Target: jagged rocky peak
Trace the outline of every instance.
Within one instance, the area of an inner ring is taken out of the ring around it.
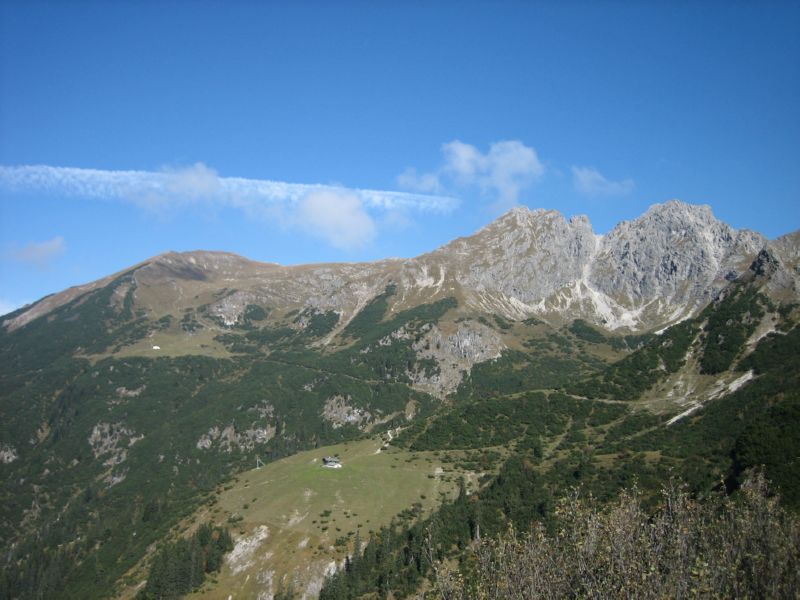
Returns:
[[[584,267],[594,252],[598,241],[586,216],[574,217],[568,221],[559,211],[516,207],[472,236],[457,240],[440,249],[437,254],[455,263],[459,281],[463,287],[480,292],[499,292],[515,302],[528,303],[538,302],[581,276]]]
[[[800,274],[800,230],[779,237],[769,243],[770,250],[774,253],[785,267],[796,274]]]
[[[757,277],[773,277],[780,267],[780,263],[772,251],[765,248],[760,251],[750,267],[750,271]]]
[[[657,299],[669,304],[680,305],[709,299],[725,281],[735,278],[749,266],[753,257],[768,242],[763,236],[748,230],[736,230],[715,218],[709,206],[688,204],[675,200],[654,205],[643,215],[635,220],[622,222],[604,237],[602,246],[591,268],[590,282],[596,288],[618,301],[630,306],[638,306],[645,302]]]
[[[553,229],[560,230],[567,228],[592,229],[587,215],[574,216],[568,220],[561,212],[553,209],[531,209],[525,206],[518,206],[509,210],[494,221],[477,232],[474,237],[501,235],[511,230],[523,235],[533,235]]]
[[[548,319],[565,320],[583,318],[610,329],[624,328],[639,330],[661,327],[691,314],[706,304],[727,284],[747,271],[756,255],[768,242],[762,235],[748,230],[736,230],[715,218],[709,206],[689,204],[674,200],[653,206],[639,218],[619,224],[605,236],[595,235],[587,217],[579,216],[568,219],[555,210],[532,210],[522,207],[513,209],[472,236],[459,239],[436,252],[455,272],[468,304],[474,308],[515,318],[536,314]],[[781,281],[790,280],[789,273]]]
[[[773,268],[769,269],[772,273],[767,283],[767,288],[778,300],[792,302],[796,302],[800,292],[800,230],[795,232],[782,236],[770,242],[767,247],[769,256],[769,260]],[[759,258],[768,259],[761,253],[751,269],[760,267]],[[762,267],[765,272],[768,270]]]

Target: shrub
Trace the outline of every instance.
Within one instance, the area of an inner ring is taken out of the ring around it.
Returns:
[[[776,498],[769,496],[763,474],[752,475],[734,497],[715,496],[700,502],[693,500],[684,488],[671,483],[663,489],[661,508],[653,515],[644,510],[637,488],[624,492],[615,503],[601,507],[590,497],[584,500],[575,494],[561,502],[556,509],[555,526],[550,530],[536,522],[527,536],[510,529],[495,540],[483,540],[475,545],[459,573],[435,564],[438,596],[448,599],[482,598],[487,600],[502,599],[587,597],[602,598],[661,598],[712,597],[797,598],[800,592],[800,524],[796,516],[780,507]]]

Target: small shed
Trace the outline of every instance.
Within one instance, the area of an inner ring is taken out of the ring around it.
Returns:
[[[330,468],[335,468],[337,469],[343,467],[338,457],[327,456],[323,458],[323,467]]]

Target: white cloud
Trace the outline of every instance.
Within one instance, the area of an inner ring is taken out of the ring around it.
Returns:
[[[631,179],[627,179],[620,181],[614,181],[606,179],[598,170],[592,167],[584,167],[572,166],[573,181],[575,189],[579,192],[588,195],[620,196],[630,194],[635,188],[635,182]]]
[[[387,211],[380,220],[380,226],[386,229],[390,229],[394,231],[398,231],[408,229],[414,226],[414,221],[402,210],[396,210],[392,211]]]
[[[216,171],[199,162],[191,166],[179,168],[166,168],[157,173],[137,172],[112,172],[77,169],[77,173],[62,173],[64,177],[60,180],[67,195],[71,189],[69,182],[73,179],[84,179],[80,191],[73,195],[80,197],[125,200],[158,214],[164,214],[187,206],[202,203],[212,204],[216,199],[221,197],[223,189]],[[98,194],[92,194],[96,190]]]
[[[45,166],[0,166],[0,191],[19,193],[44,192],[58,197],[125,202],[159,214],[200,204],[238,209],[249,217],[301,229],[325,240],[339,249],[353,249],[361,247],[374,239],[376,232],[376,217],[382,218],[392,213],[430,213],[447,214],[458,206],[459,201],[451,196],[367,189],[352,189],[334,185],[304,184],[220,176],[201,162],[189,167],[165,169],[157,172],[139,171],[111,171]],[[439,191],[433,186],[427,191]]]
[[[404,172],[397,176],[397,182],[401,187],[427,193],[439,193],[443,190],[438,173],[419,174],[415,168],[409,167]]]
[[[315,184],[300,184],[277,181],[226,177],[219,177],[216,172],[200,162],[190,167],[181,169],[166,169],[158,172],[140,171],[111,171],[45,166],[0,166],[0,189],[15,192],[39,191],[65,197],[123,201],[155,209],[202,201],[244,209],[251,208],[255,210],[271,205],[294,206],[310,193],[321,191],[346,192],[358,195],[367,209],[385,210],[404,209],[425,212],[448,213],[458,206],[457,198],[444,196],[368,189],[346,188],[339,186]]]
[[[167,177],[166,185],[167,195],[172,196],[183,197],[191,199],[211,199],[218,195],[223,187],[216,171],[199,162],[190,167],[179,169],[168,169],[164,171]]]
[[[480,153],[476,147],[462,142],[458,140],[443,144],[441,149],[445,159],[443,170],[451,173],[461,180],[466,183],[472,183],[474,179],[481,167],[486,162],[486,158]]]
[[[39,242],[30,242],[20,249],[13,249],[8,252],[9,256],[12,260],[23,263],[32,265],[40,269],[46,269],[54,259],[65,252],[66,246],[63,237],[57,236],[50,240]]]
[[[414,168],[409,168],[397,177],[398,184],[409,189],[440,192],[444,189],[441,180],[445,179],[459,186],[477,185],[484,194],[492,196],[498,208],[507,208],[517,203],[521,190],[531,185],[544,174],[545,168],[534,149],[516,140],[499,141],[491,144],[487,153],[482,153],[473,145],[455,140],[442,145],[443,163],[435,172],[419,174]]]
[[[348,191],[320,190],[308,194],[299,204],[296,216],[299,226],[310,234],[321,239],[342,250],[357,250],[372,242],[376,234],[376,224],[365,210],[362,199],[356,194]]]

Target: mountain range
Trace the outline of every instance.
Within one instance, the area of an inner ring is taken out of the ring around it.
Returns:
[[[410,259],[392,259],[369,263],[307,265],[286,267],[270,263],[258,263],[232,254],[216,252],[165,253],[131,268],[137,305],[154,315],[199,306],[224,290],[224,298],[211,302],[210,310],[229,327],[241,319],[248,304],[285,309],[305,309],[318,312],[335,311],[340,317],[336,330],[340,331],[365,305],[391,283],[400,291],[389,307],[395,311],[453,295],[467,308],[519,320],[534,316],[558,323],[581,317],[610,330],[644,331],[664,326],[697,313],[728,283],[745,271],[762,249],[774,255],[781,270],[780,281],[772,287],[796,294],[798,281],[798,231],[772,241],[753,231],[735,229],[713,217],[710,207],[672,201],[654,206],[636,220],[620,223],[606,235],[595,234],[585,215],[567,219],[557,211],[516,207],[472,236],[460,238],[432,252]],[[3,322],[5,327],[12,330],[88,291],[107,285],[119,274],[53,295]]]
[[[200,521],[233,529],[233,549],[218,578],[192,584],[208,597],[272,597],[289,584],[308,598],[320,592],[323,578],[360,544],[354,537],[387,526],[397,514],[373,510],[370,525],[353,517],[362,496],[369,499],[361,513],[379,506],[367,490],[344,502],[345,488],[329,489],[303,479],[274,490],[269,511],[232,494],[257,483],[251,470],[257,457],[269,474],[330,447],[388,477],[384,486],[419,486],[422,502],[396,494],[418,516],[439,510],[458,495],[457,474],[475,497],[488,498],[514,459],[529,460],[554,497],[578,479],[592,487],[634,471],[654,488],[669,468],[679,471],[701,494],[723,476],[733,488],[742,469],[764,463],[790,503],[798,501],[795,432],[773,448],[756,448],[755,433],[796,424],[797,324],[800,313],[800,231],[770,241],[754,231],[735,229],[715,218],[709,207],[669,201],[598,236],[585,216],[566,218],[557,211],[515,208],[475,233],[417,257],[373,262],[288,266],[256,262],[227,252],[168,252],[91,283],[48,296],[0,319],[0,537],[5,540],[0,598],[61,597],[161,597],[152,589],[159,548],[194,534]],[[321,499],[321,514],[342,511],[337,526],[298,507],[315,497]],[[278,561],[291,539],[296,557]],[[348,482],[349,490],[369,485],[369,478]],[[392,475],[400,458],[410,465]],[[579,476],[565,474],[576,460]]]

